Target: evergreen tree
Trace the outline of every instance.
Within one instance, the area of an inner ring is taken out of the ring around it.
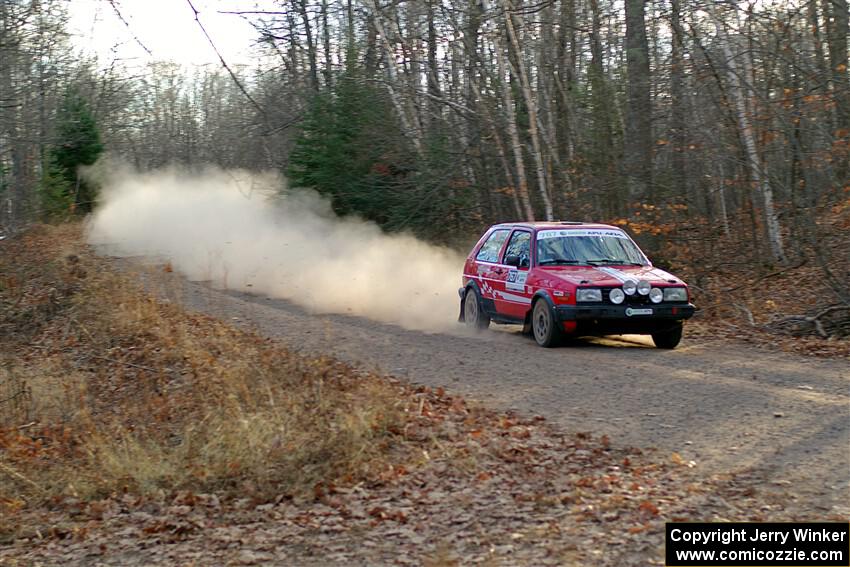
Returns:
[[[339,215],[355,214],[376,222],[387,230],[411,230],[420,235],[433,237],[451,214],[452,209],[468,199],[470,189],[449,189],[446,181],[451,178],[451,157],[446,136],[438,132],[426,139],[423,160],[416,157],[408,140],[402,132],[385,90],[349,71],[336,81],[333,91],[316,94],[301,124],[301,130],[290,156],[286,174],[293,187],[311,188],[330,199],[334,211]]]
[[[320,93],[315,96],[301,125],[301,132],[290,155],[289,165],[286,173],[293,186],[313,189],[330,198],[334,211],[342,215],[355,213],[382,224],[390,219],[397,204],[398,191],[406,183],[404,169],[399,163],[406,161],[403,140],[383,93],[354,75],[346,74],[337,81],[333,91]]]
[[[75,87],[71,87],[66,92],[57,114],[56,144],[48,151],[48,162],[42,182],[42,203],[45,213],[51,217],[60,216],[69,211],[87,212],[91,210],[96,197],[96,190],[91,184],[80,178],[78,170],[80,166],[93,165],[103,150],[97,125],[86,100]]]

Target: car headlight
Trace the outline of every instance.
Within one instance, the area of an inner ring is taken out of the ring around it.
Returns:
[[[576,301],[581,302],[602,302],[602,293],[600,289],[578,289],[576,293]]]
[[[641,295],[647,295],[650,293],[651,285],[647,280],[640,280],[637,285],[637,292]]]
[[[625,298],[625,294],[623,290],[619,288],[612,288],[609,294],[610,301],[614,304],[622,304]]]
[[[652,303],[660,303],[662,300],[664,295],[662,290],[659,288],[652,288],[649,293],[649,297]]]
[[[663,292],[663,299],[666,301],[688,301],[687,289],[683,287],[666,287]]]
[[[623,290],[626,295],[634,295],[637,289],[637,282],[630,279],[623,282]]]

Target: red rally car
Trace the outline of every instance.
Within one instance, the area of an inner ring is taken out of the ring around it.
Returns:
[[[683,321],[693,315],[695,308],[689,301],[688,287],[682,280],[653,266],[633,240],[621,229],[610,225],[569,222],[546,222],[542,223],[509,223],[492,226],[480,239],[465,262],[460,307],[460,320],[473,329],[484,329],[492,322],[522,324],[526,332],[531,332],[539,345],[545,347],[555,346],[564,335],[650,334],[657,348],[671,349],[677,347],[682,335]]]

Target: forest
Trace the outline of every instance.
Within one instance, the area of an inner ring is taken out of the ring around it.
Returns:
[[[78,176],[78,166],[92,164],[102,152],[119,156],[143,171],[176,164],[190,169],[207,165],[284,173],[291,187],[312,188],[330,199],[336,214],[364,217],[391,232],[406,231],[439,244],[465,243],[490,223],[518,219],[567,219],[616,223],[630,230],[660,263],[690,270],[696,286],[712,291],[714,275],[727,273],[756,278],[805,264],[828,291],[818,307],[850,304],[846,233],[850,225],[850,83],[848,76],[848,9],[846,0],[707,2],[684,0],[426,0],[410,1],[302,0],[259,3],[257,10],[229,14],[249,21],[256,29],[255,65],[236,65],[220,56],[220,65],[188,68],[163,60],[132,68],[117,56],[110,60],[78,56],[70,46],[67,3],[56,0],[31,0],[0,3],[0,229],[7,234],[33,220],[60,219],[89,212],[97,202],[97,189]],[[109,1],[103,7],[121,15],[121,2]],[[203,16],[190,1],[197,25],[203,27]],[[737,315],[752,313],[742,302]],[[217,54],[216,36],[206,35]]]

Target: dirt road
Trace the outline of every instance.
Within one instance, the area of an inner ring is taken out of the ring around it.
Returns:
[[[253,328],[264,335],[279,338],[296,350],[326,354],[430,386],[442,386],[489,405],[542,415],[568,430],[607,434],[615,446],[656,447],[678,455],[709,475],[731,473],[752,479],[760,489],[784,492],[801,512],[850,514],[850,364],[845,360],[810,359],[721,341],[687,340],[675,351],[658,350],[641,337],[586,339],[558,349],[542,349],[515,329],[497,328],[481,333],[425,334],[361,318],[341,315],[315,315],[287,301],[218,290],[171,275],[154,286],[158,294],[197,310]]]

